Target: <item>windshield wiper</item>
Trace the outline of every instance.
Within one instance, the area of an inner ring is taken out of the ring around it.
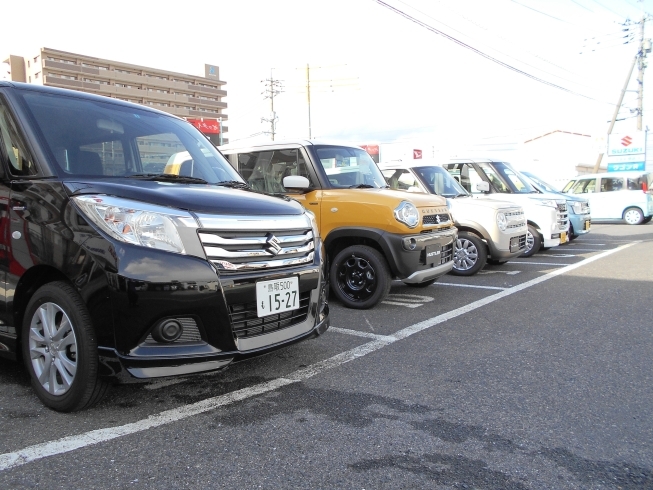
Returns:
[[[235,180],[230,180],[232,181],[226,181],[218,182],[216,185],[232,188],[239,189],[250,189],[250,185],[244,182]]]
[[[348,187],[350,188],[376,188],[375,186],[367,184],[357,184],[359,185],[354,185]]]
[[[142,180],[155,181],[161,181],[183,183],[194,183],[205,184],[209,183],[205,180],[200,178],[188,176],[182,176],[174,174],[164,173],[144,173],[140,174],[134,174],[127,176],[130,178],[134,178]]]

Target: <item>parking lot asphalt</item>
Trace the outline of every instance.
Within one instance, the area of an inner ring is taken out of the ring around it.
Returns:
[[[488,266],[474,277],[445,276],[429,288],[417,289],[395,282],[386,301],[371,310],[350,310],[332,302],[330,330],[322,337],[231,366],[217,373],[183,378],[167,378],[147,384],[115,386],[97,408],[74,414],[59,414],[43,407],[33,393],[23,366],[0,360],[0,488],[371,488],[592,489],[653,489],[653,255],[653,223],[640,226],[593,224],[592,231],[570,243],[498,266]]]

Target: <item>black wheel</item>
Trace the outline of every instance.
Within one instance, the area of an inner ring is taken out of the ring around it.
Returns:
[[[487,258],[487,263],[493,265],[502,265],[508,262],[508,260],[504,260],[494,259],[489,258],[488,260]]]
[[[342,250],[332,261],[330,271],[330,280],[332,293],[347,307],[358,309],[367,309],[382,301],[388,294],[391,284],[391,275],[385,259],[381,253],[371,247],[363,245],[353,245]]]
[[[529,224],[528,227],[526,241],[526,248],[524,252],[519,257],[529,257],[533,255],[539,251],[541,247],[542,243],[542,239],[539,233],[533,226]]]
[[[458,234],[454,249],[454,264],[450,274],[460,276],[470,276],[475,274],[485,266],[487,259],[487,249],[484,242],[476,235],[463,231]]]
[[[631,225],[635,225],[642,224],[644,220],[644,216],[642,212],[639,208],[634,207],[630,207],[625,210],[623,214],[623,218],[627,223]]]
[[[645,224],[650,222],[653,217],[653,216],[649,216],[649,217],[644,218],[642,223]]]
[[[437,281],[437,277],[436,279],[433,279],[425,281],[421,283],[403,283],[410,287],[417,288],[425,288],[432,285],[433,284]]]
[[[28,303],[22,327],[22,348],[25,365],[32,379],[32,385],[41,401],[48,407],[61,412],[71,412],[87,408],[98,402],[106,392],[107,383],[98,379],[98,364],[97,341],[86,306],[76,290],[66,282],[53,282],[39,288]]]

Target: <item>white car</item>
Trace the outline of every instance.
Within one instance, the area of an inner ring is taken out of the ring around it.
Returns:
[[[568,182],[563,189],[563,192],[587,198],[590,204],[592,221],[619,221],[624,220],[627,224],[635,225],[649,222],[653,216],[653,172],[625,171],[582,175]]]

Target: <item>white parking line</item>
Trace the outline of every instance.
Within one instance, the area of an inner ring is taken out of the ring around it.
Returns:
[[[306,380],[323,372],[337,367],[439,324],[538,284],[632,246],[636,242],[632,242],[593,256],[492,295],[486,297],[459,308],[415,324],[400,330],[392,336],[384,336],[350,350],[291,373],[287,376],[222,395],[210,398],[191,404],[171,409],[125,425],[98,429],[31,446],[17,451],[0,454],[0,471],[20,466],[47,457],[61,454],[175,422],[277,389],[290,384]]]
[[[393,336],[387,336],[375,334],[370,332],[366,332],[336,327],[331,326],[328,330],[338,333],[367,338],[389,342],[393,342],[397,340],[397,338]]]
[[[504,290],[508,288],[489,286],[475,285],[461,284],[449,283],[437,282],[433,284],[436,286],[438,285],[447,286],[463,287],[472,288],[486,289],[495,290]]]
[[[560,266],[566,266],[570,264],[564,263],[542,262],[537,262],[523,261],[519,260],[517,261],[509,261],[506,263],[513,265],[521,264],[536,265],[541,265]]]

